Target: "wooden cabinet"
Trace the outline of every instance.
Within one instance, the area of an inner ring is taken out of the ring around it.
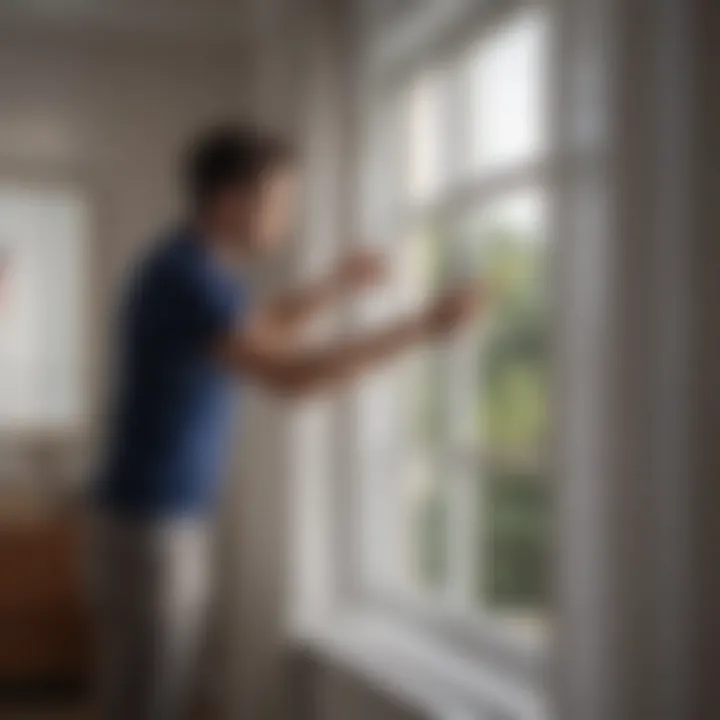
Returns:
[[[47,518],[0,525],[0,683],[31,682],[85,682],[89,667],[89,619],[81,526],[70,517]]]

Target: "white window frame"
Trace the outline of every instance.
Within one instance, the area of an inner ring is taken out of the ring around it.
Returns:
[[[542,686],[543,664],[547,648],[545,641],[533,642],[526,637],[516,636],[481,614],[474,617],[453,613],[420,597],[379,593],[374,589],[369,589],[362,579],[357,520],[341,508],[360,507],[358,492],[363,482],[362,460],[363,450],[358,445],[359,397],[355,396],[340,412],[346,418],[335,431],[340,435],[338,464],[345,468],[344,490],[340,492],[342,503],[335,528],[338,542],[335,561],[343,597],[355,606],[381,613],[401,625],[429,630],[440,639],[484,662],[488,657],[511,676],[537,687]],[[364,102],[360,106],[368,108],[369,124],[378,123],[378,112],[384,112],[384,98],[394,95],[427,66],[444,66],[443,59],[455,60],[499,25],[526,9],[540,6],[548,17],[548,67],[554,71],[555,31],[551,4],[514,0],[506,3],[487,3],[459,17],[436,33],[421,36],[417,50],[401,55],[379,51],[370,58],[361,87]],[[554,222],[554,199],[558,191],[555,181],[560,162],[548,130],[547,149],[544,155],[502,172],[494,172],[485,177],[472,177],[448,187],[437,204],[422,210],[452,212],[497,198],[512,197],[514,190],[540,190],[547,194],[547,217],[548,233]],[[363,168],[362,176],[372,184],[383,178],[370,168]],[[364,223],[371,236],[379,231],[377,225],[367,216]],[[553,95],[555,78],[551,76],[547,92]],[[373,65],[379,57],[386,65]],[[359,469],[347,474],[347,467]],[[347,462],[352,456],[357,462]]]

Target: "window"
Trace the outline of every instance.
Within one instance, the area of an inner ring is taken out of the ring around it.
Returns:
[[[544,101],[548,95],[544,80],[544,39],[540,20],[537,15],[526,14],[479,43],[470,53],[468,65],[471,129],[470,156],[475,168],[491,170],[536,159],[543,152],[545,143],[545,116]]]
[[[84,346],[85,268],[87,253],[87,209],[82,195],[73,188],[0,182],[0,428],[7,430],[72,430],[81,422],[85,409],[81,350]]]
[[[549,27],[547,13],[520,8],[479,27],[470,40],[457,43],[449,54],[419,62],[380,93],[373,108],[381,118],[385,162],[371,162],[385,196],[380,227],[397,259],[398,283],[387,305],[415,307],[432,292],[459,277],[482,276],[491,298],[490,311],[479,328],[456,342],[420,353],[365,388],[359,398],[362,518],[362,584],[370,597],[432,608],[447,617],[484,618],[521,637],[542,635],[547,625],[549,519],[553,488],[546,455],[549,431],[549,353],[548,230],[554,192],[547,179],[552,162],[547,135]]]

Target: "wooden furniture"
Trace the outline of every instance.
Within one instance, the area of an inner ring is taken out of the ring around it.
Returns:
[[[56,514],[47,512],[18,520],[7,513],[0,517],[0,684],[27,683],[85,683],[89,669],[89,620],[80,521],[70,513]]]

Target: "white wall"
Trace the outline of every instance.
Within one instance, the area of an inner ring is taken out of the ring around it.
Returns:
[[[79,180],[89,195],[93,217],[94,291],[92,306],[96,334],[92,349],[97,378],[101,371],[109,306],[120,272],[138,244],[148,241],[151,233],[171,218],[175,205],[175,161],[184,140],[208,119],[246,110],[249,105],[249,74],[245,55],[231,49],[214,49],[211,43],[200,44],[118,32],[36,26],[8,27],[0,21],[0,169],[1,175]],[[93,383],[96,395],[100,385]]]

